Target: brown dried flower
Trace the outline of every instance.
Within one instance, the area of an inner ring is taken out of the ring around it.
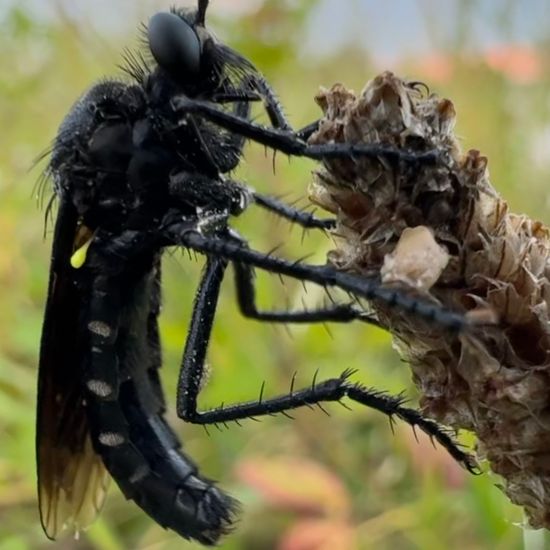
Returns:
[[[503,489],[512,501],[523,506],[532,526],[550,528],[550,262],[550,235],[548,227],[525,216],[513,214],[488,180],[487,159],[474,149],[462,154],[454,133],[455,111],[451,101],[426,92],[422,84],[405,82],[387,71],[369,82],[359,96],[339,85],[323,91],[315,98],[325,113],[318,131],[310,138],[312,143],[343,142],[382,143],[418,153],[435,150],[440,154],[434,165],[394,163],[384,159],[330,160],[316,174],[310,190],[311,200],[337,216],[338,224],[334,234],[336,249],[329,253],[329,261],[342,270],[380,276],[383,282],[418,292],[470,316],[490,320],[492,311],[498,318],[499,326],[454,336],[379,303],[372,304],[380,322],[392,332],[395,342],[412,367],[414,380],[421,393],[421,406],[425,414],[454,428],[474,431],[478,439],[478,454],[488,460],[492,470],[503,477]]]

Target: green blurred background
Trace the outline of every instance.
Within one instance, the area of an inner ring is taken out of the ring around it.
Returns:
[[[319,116],[313,97],[319,86],[341,82],[358,90],[380,70],[391,69],[403,76],[426,81],[432,90],[452,99],[458,112],[457,130],[466,148],[477,148],[489,157],[493,184],[508,198],[511,208],[547,220],[550,161],[550,9],[543,0],[442,2],[402,0],[385,7],[369,0],[213,1],[208,20],[219,36],[253,60],[278,91],[294,126],[299,127]],[[216,479],[244,504],[237,530],[220,544],[223,549],[337,550],[360,549],[490,549],[543,548],[544,542],[537,533],[525,535],[518,526],[523,512],[506,501],[493,475],[470,477],[423,438],[416,442],[410,429],[398,425],[393,435],[384,416],[354,406],[351,412],[336,404],[328,405],[329,417],[318,410],[297,411],[294,422],[284,417],[270,417],[206,434],[202,428],[183,424],[171,412],[171,420],[185,442],[185,450],[200,464],[205,474]],[[35,378],[51,242],[51,225],[44,239],[44,207],[38,204],[35,185],[44,163],[29,171],[35,157],[48,146],[71,103],[92,83],[106,75],[118,75],[121,47],[136,44],[136,25],[165,4],[148,0],[96,2],[0,1],[0,451],[0,549],[72,548],[105,550],[199,548],[154,525],[134,504],[125,501],[114,484],[100,519],[77,540],[68,536],[52,544],[45,539],[38,521],[35,490],[34,441]],[[230,276],[225,285],[209,355],[211,378],[200,399],[205,407],[256,397],[265,379],[267,396],[286,391],[295,371],[298,385],[309,384],[317,369],[321,378],[337,375],[345,368],[358,368],[357,381],[395,393],[403,390],[416,403],[408,369],[392,349],[387,333],[364,326],[317,326],[281,328],[242,319],[236,309]],[[175,250],[164,257],[165,292],[162,330],[165,352],[164,381],[168,398],[174,403],[176,375],[202,261]],[[258,146],[249,146],[238,176],[265,192],[282,195],[305,206],[313,163],[278,156],[273,173],[271,156]],[[301,243],[301,231],[253,209],[235,223],[256,249],[267,250],[284,242],[279,254],[294,258],[313,252],[311,262],[322,262],[331,242],[325,236],[310,234]],[[321,291],[261,274],[259,298],[263,306],[314,304],[324,300]]]

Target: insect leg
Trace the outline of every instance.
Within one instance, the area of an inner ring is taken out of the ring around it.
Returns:
[[[320,123],[320,119],[315,121],[296,131],[296,136],[303,141],[307,141],[311,135],[317,131]]]
[[[368,323],[377,324],[373,317],[351,304],[332,305],[324,308],[308,311],[285,312],[287,311],[263,312],[258,310],[255,303],[255,293],[252,270],[246,264],[236,262],[234,266],[238,303],[244,316],[268,322],[292,322],[296,323],[317,322],[349,322],[353,320],[361,320]],[[222,274],[218,278],[210,273],[210,269],[221,269],[221,266],[215,267],[211,265],[214,260],[209,260],[197,297],[198,301],[205,299],[211,301],[214,309]],[[209,216],[203,216],[197,222],[202,234],[208,234],[211,230],[215,230],[217,222],[221,215],[221,223],[225,222],[225,214],[213,213]],[[182,234],[194,229],[188,222],[183,222],[182,230],[177,230],[180,239]],[[205,331],[207,324],[205,318],[198,328],[199,331]],[[200,337],[208,342],[210,332],[206,332]],[[174,219],[171,223],[178,227],[177,214],[174,213]],[[177,239],[172,239],[172,243],[178,243]],[[202,292],[206,292],[206,298],[202,297]],[[214,281],[218,281],[218,286],[214,285]]]
[[[236,102],[233,108],[233,114],[238,117],[244,119],[249,119],[251,110],[249,102]],[[232,133],[229,138],[232,142],[236,150],[242,151],[245,143],[245,139],[244,136]],[[237,167],[238,161],[236,158],[234,167]],[[226,171],[224,168],[224,172]]]
[[[323,229],[330,229],[334,227],[334,221],[330,219],[319,219],[311,213],[290,206],[276,198],[258,193],[246,185],[234,180],[228,179],[221,181],[193,172],[180,171],[171,177],[170,183],[172,196],[181,200],[204,207],[207,203],[209,208],[224,209],[229,204],[233,206],[232,212],[240,213],[253,201],[259,206],[306,229],[316,228]]]
[[[332,219],[320,219],[309,212],[297,209],[276,198],[258,193],[254,191],[252,196],[256,204],[268,210],[273,212],[282,217],[307,229],[311,228],[330,229],[334,228],[336,222]]]
[[[264,107],[267,113],[273,127],[279,129],[292,132],[292,128],[285,115],[281,105],[274,91],[263,76],[259,74],[256,74],[250,78],[252,88],[258,91],[263,99]]]
[[[196,412],[198,395],[200,391],[203,378],[206,354],[217,305],[220,288],[228,261],[215,256],[208,258],[204,273],[195,300],[192,317],[185,346],[178,382],[177,409],[178,415],[184,419],[189,420]],[[243,312],[262,320],[278,322],[350,321],[354,319],[365,317],[362,313],[348,306],[336,306],[330,309],[307,312],[280,312],[266,313],[258,312],[254,303],[253,288],[249,279],[237,283],[238,294],[243,302],[241,306]],[[240,267],[245,279],[250,276],[250,270],[246,271],[245,266],[236,266],[236,271]]]
[[[249,249],[244,241],[237,241],[236,237],[226,238],[211,237],[181,228],[177,222],[164,228],[167,239],[175,244],[179,244],[205,254],[227,259],[234,262],[247,264],[271,272],[289,276],[301,280],[310,281],[325,287],[337,287],[358,297],[381,302],[452,331],[459,331],[472,327],[472,323],[462,315],[442,307],[427,300],[406,294],[399,289],[383,287],[378,279],[365,277],[339,271],[328,265],[314,265],[290,261]]]
[[[375,318],[352,304],[335,304],[322,308],[298,311],[259,311],[255,302],[254,274],[251,267],[245,264],[234,262],[235,278],[238,304],[242,314],[246,317],[266,322],[291,323],[334,322],[344,323],[358,320],[379,326]]]
[[[338,401],[346,396],[357,402],[385,413],[391,418],[395,415],[411,425],[419,428],[441,444],[452,456],[469,470],[474,472],[475,462],[471,456],[461,450],[445,430],[435,422],[424,418],[418,411],[404,407],[401,399],[348,382],[351,371],[344,372],[339,378],[331,379],[301,390],[266,400],[261,399],[205,411],[198,411],[197,402],[203,379],[205,359],[215,314],[220,287],[227,263],[218,256],[210,256],[195,301],[178,382],[177,413],[179,417],[191,423],[204,424],[213,424],[239,420],[262,415],[281,413],[306,405],[312,405],[327,401]]]
[[[409,153],[390,146],[349,143],[333,143],[313,145],[309,145],[290,131],[269,128],[252,122],[221,110],[209,103],[204,101],[179,96],[173,100],[173,108],[180,111],[183,117],[190,113],[197,114],[226,129],[258,143],[289,155],[304,157],[320,160],[331,158],[369,157],[374,158],[383,157],[390,161],[401,161],[413,163],[435,163],[439,154],[435,151],[429,151],[421,153]]]
[[[237,103],[252,102],[261,101],[262,97],[258,94],[253,92],[241,91],[238,90],[233,92],[226,92],[216,93],[211,96],[210,99],[213,103],[223,104],[228,103]]]
[[[197,406],[197,398],[200,391],[203,378],[206,354],[217,305],[221,284],[227,264],[227,260],[217,257],[208,257],[204,272],[195,298],[192,317],[189,327],[178,381],[177,400],[177,415],[187,420],[188,415],[195,411]]]
[[[236,133],[226,132],[224,137],[227,149],[233,149],[234,153],[216,157],[217,168],[220,172],[225,173],[229,172],[237,167],[241,157],[242,151],[246,138],[241,135]],[[250,120],[250,101],[241,95],[237,93],[234,98],[231,114],[241,119]],[[207,145],[203,142],[201,147],[207,149]],[[216,102],[216,97],[212,99]]]
[[[475,472],[477,466],[474,458],[462,450],[446,430],[436,422],[423,417],[419,411],[403,406],[403,399],[372,389],[366,388],[359,384],[352,383],[348,380],[353,371],[345,371],[340,377],[313,384],[309,387],[265,400],[262,395],[258,400],[240,403],[203,411],[197,411],[197,396],[199,388],[196,376],[192,394],[185,385],[179,388],[185,392],[184,399],[178,402],[178,415],[188,422],[205,425],[223,423],[279,413],[284,414],[291,410],[305,406],[319,405],[323,402],[340,401],[345,397],[386,414],[392,420],[396,416],[414,428],[418,428],[436,441],[457,461],[471,472]],[[186,348],[191,360],[194,359],[192,348]],[[200,309],[195,309],[195,314],[199,314]],[[190,371],[188,381],[192,381]],[[203,354],[200,359],[204,359]]]
[[[276,94],[265,78],[261,75],[256,74],[246,79],[245,86],[249,86],[259,94],[254,96],[254,92],[246,92],[242,91],[233,94],[217,95],[212,98],[212,102],[217,103],[222,103],[226,101],[237,101],[243,97],[250,101],[263,100],[264,107],[272,125],[275,128],[293,132],[291,125],[287,119],[280,102]],[[318,129],[320,120],[316,120],[295,132],[298,137],[305,141]]]

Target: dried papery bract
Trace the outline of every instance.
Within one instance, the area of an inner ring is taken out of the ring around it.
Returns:
[[[550,297],[550,234],[546,226],[525,216],[513,214],[489,182],[487,159],[474,149],[463,154],[454,135],[455,111],[452,102],[429,93],[422,84],[405,82],[388,72],[370,81],[359,96],[339,85],[321,92],[316,99],[325,115],[317,133],[310,140],[315,143],[354,141],[366,143],[386,143],[412,152],[438,151],[437,160],[431,165],[420,162],[414,165],[367,159],[329,161],[316,174],[310,190],[312,201],[338,216],[338,225],[334,232],[336,248],[329,253],[329,261],[342,270],[380,276],[387,283],[414,294],[421,293],[479,320],[498,320],[498,325],[475,329],[475,333],[454,335],[383,304],[372,304],[381,324],[391,329],[397,346],[412,366],[414,380],[420,391],[423,413],[455,428],[473,431],[478,437],[478,453],[489,461],[491,469],[503,477],[503,489],[512,501],[523,506],[532,527],[550,527],[550,321],[548,312]]]

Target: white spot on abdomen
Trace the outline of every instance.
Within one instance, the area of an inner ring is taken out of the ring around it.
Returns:
[[[88,330],[94,334],[107,338],[111,335],[112,331],[111,327],[104,322],[100,321],[92,321],[88,323]]]
[[[87,388],[94,394],[100,397],[107,397],[113,393],[113,389],[111,385],[104,381],[96,379],[92,379],[86,382]]]
[[[115,432],[103,432],[99,434],[98,440],[101,444],[110,447],[115,447],[120,445],[125,442],[125,438],[122,434]]]

